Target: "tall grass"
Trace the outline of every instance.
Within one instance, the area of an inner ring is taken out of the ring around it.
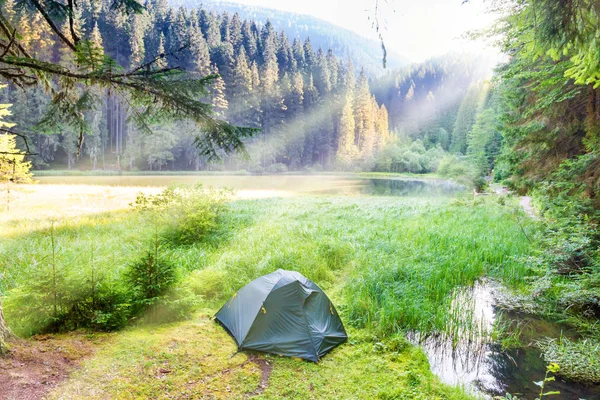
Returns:
[[[529,252],[529,242],[524,238],[522,228],[533,237],[535,226],[528,222],[521,226],[514,220],[514,207],[501,205],[491,199],[484,201],[459,201],[445,198],[337,197],[304,197],[237,201],[229,203],[227,212],[219,215],[215,228],[200,241],[169,245],[164,254],[178,269],[178,287],[191,291],[204,301],[221,302],[251,280],[280,268],[298,271],[327,290],[339,307],[345,321],[359,327],[368,327],[382,334],[416,330],[428,333],[453,329],[452,302],[457,290],[486,275],[494,276],[510,284],[517,284],[529,273],[527,267],[516,258]],[[65,288],[78,284],[86,288],[92,276],[107,276],[114,286],[122,285],[124,270],[147,252],[153,229],[153,221],[132,210],[83,217],[70,221],[59,221],[55,224],[56,262],[66,274]],[[0,269],[6,276],[1,288],[6,294],[6,318],[21,333],[33,333],[35,322],[19,317],[20,294],[26,284],[47,271],[50,248],[47,229],[23,233],[1,243]],[[91,261],[90,242],[94,249]]]
[[[377,239],[368,250],[358,254],[358,268],[353,272],[346,288],[347,308],[350,319],[359,326],[369,326],[386,334],[406,330],[415,330],[426,333],[446,332],[457,327],[456,320],[462,317],[452,312],[456,288],[469,287],[482,276],[493,276],[513,285],[519,283],[529,270],[517,257],[526,254],[529,249],[529,243],[512,217],[513,210],[488,201],[468,204],[458,202],[417,214],[409,218],[386,221],[388,233]]]

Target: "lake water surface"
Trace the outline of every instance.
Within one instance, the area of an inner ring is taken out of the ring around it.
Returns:
[[[124,176],[50,176],[34,177],[41,184],[98,185],[117,186],[154,187],[166,187],[173,184],[186,184],[191,185],[200,183],[206,186],[221,188],[227,187],[238,191],[263,192],[277,194],[315,194],[338,195],[372,195],[395,196],[433,196],[452,195],[465,189],[461,185],[448,181],[430,179],[426,180],[403,178],[365,178],[358,176],[312,175],[241,176],[196,176],[192,175],[170,176]]]

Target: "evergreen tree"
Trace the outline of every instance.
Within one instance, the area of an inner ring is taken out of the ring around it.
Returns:
[[[487,95],[487,91],[483,90],[480,84],[473,84],[468,90],[460,106],[452,132],[450,150],[455,153],[466,154],[467,146],[467,141],[468,135],[472,128],[475,122],[476,116],[481,110],[485,101]]]
[[[241,19],[237,11],[233,16],[231,20],[230,27],[230,41],[234,48],[234,52],[237,54],[239,52],[240,48],[243,44],[242,23]]]
[[[225,11],[222,16],[221,21],[220,29],[221,37],[221,41],[224,42],[228,42],[232,44],[230,32],[230,23],[229,14]]]
[[[165,37],[163,33],[161,32],[160,34],[158,47],[157,52],[157,56],[164,55],[165,53]],[[168,62],[165,56],[162,57],[158,58],[156,62],[155,61],[156,68],[160,69],[164,69],[168,66]]]
[[[200,28],[197,24],[193,23],[191,24],[189,32],[190,54],[190,64],[193,71],[201,76],[205,76],[209,74],[211,60],[208,45],[201,32]]]
[[[249,59],[254,61],[256,57],[258,49],[257,48],[256,37],[252,29],[251,22],[246,19],[242,25],[242,43],[245,49],[245,51]]]
[[[8,133],[2,133],[0,136],[0,183],[12,182],[13,183],[30,183],[32,176],[29,171],[32,163],[25,161],[26,154],[16,147],[16,135]],[[5,132],[15,125],[4,121],[5,117],[11,115],[9,110],[10,104],[0,104],[0,129],[3,129]],[[3,322],[0,315],[0,327]],[[0,344],[2,339],[1,331],[0,333]]]
[[[296,38],[295,38],[292,45],[292,49],[297,68],[302,71],[304,71],[307,67],[305,54],[304,52],[304,48],[301,41]]]
[[[129,62],[132,67],[136,67],[142,64],[145,59],[145,45],[144,41],[145,33],[145,16],[138,14],[131,14],[129,21],[129,30],[128,34],[131,53],[129,58]]]
[[[218,20],[218,18],[215,14],[211,13],[209,14],[205,14],[205,22],[203,23],[201,17],[201,26],[208,46],[211,51],[219,46],[221,42],[221,32]]]
[[[317,54],[314,67],[313,75],[315,78],[315,84],[321,96],[326,97],[330,93],[331,89],[331,78],[329,69],[329,65],[323,50],[319,47]]]
[[[279,70],[282,74],[286,72],[290,74],[297,70],[296,63],[293,55],[293,51],[289,41],[284,31],[283,30],[280,34],[278,42],[279,46],[277,53],[277,57]]]
[[[252,112],[251,108],[253,92],[252,71],[249,67],[244,47],[242,45],[236,58],[230,87],[232,93],[229,113],[232,123],[247,127],[252,122],[248,114]]]
[[[312,72],[313,69],[316,63],[316,56],[313,50],[311,42],[309,37],[307,37],[305,41],[303,46],[305,58],[306,67],[305,67],[307,72]]]
[[[340,122],[340,130],[337,157],[339,163],[345,166],[349,166],[356,158],[358,154],[358,150],[355,141],[355,120],[353,112],[352,102],[348,99],[347,99],[342,111]]]
[[[356,132],[356,142],[359,150],[363,157],[367,158],[371,157],[374,143],[373,119],[372,100],[365,71],[362,69],[359,75],[356,85],[354,105],[354,112]]]
[[[211,72],[211,74],[215,75],[219,75],[216,79],[214,79],[211,90],[211,102],[213,106],[213,110],[221,117],[223,117],[228,108],[228,102],[225,97],[225,82],[221,76],[219,74],[219,71],[216,65],[213,65]]]

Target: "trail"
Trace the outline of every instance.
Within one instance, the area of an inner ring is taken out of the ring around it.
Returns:
[[[539,219],[539,217],[535,209],[531,204],[532,200],[530,196],[520,196],[520,200],[519,203],[527,215],[534,219]]]

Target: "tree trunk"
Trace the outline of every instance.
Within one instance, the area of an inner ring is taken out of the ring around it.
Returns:
[[[5,322],[2,307],[1,296],[0,298],[0,354],[7,353],[8,349],[7,341],[13,336],[11,332]]]

